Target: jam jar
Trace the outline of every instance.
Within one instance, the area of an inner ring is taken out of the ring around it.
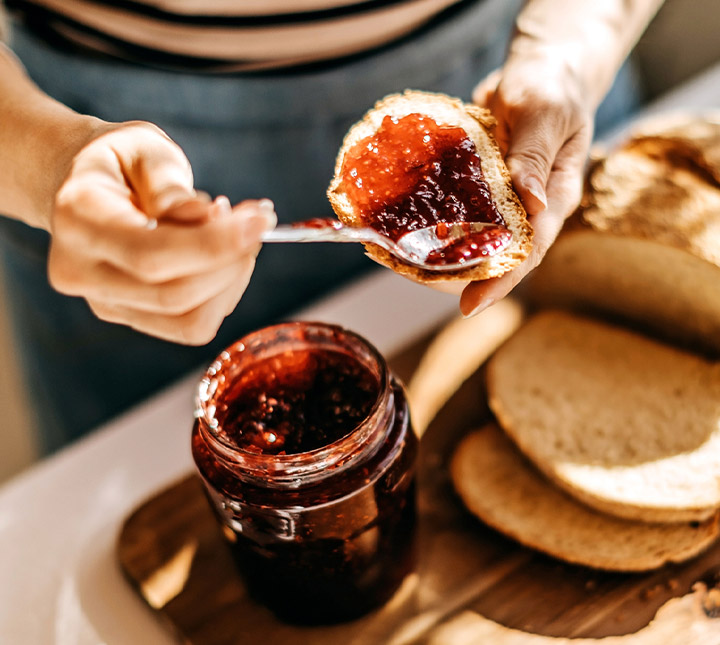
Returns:
[[[353,619],[385,603],[415,566],[415,465],[418,442],[411,425],[404,390],[378,351],[363,338],[341,327],[320,323],[290,322],[261,329],[237,341],[218,356],[199,384],[192,440],[193,457],[231,552],[251,597],[271,608],[278,617],[291,623],[324,624]]]

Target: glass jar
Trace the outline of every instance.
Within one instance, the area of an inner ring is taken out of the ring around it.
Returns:
[[[415,465],[418,442],[411,426],[404,390],[376,349],[356,334],[334,325],[294,322],[265,328],[249,335],[227,348],[212,364],[199,385],[191,451],[210,500],[250,594],[288,622],[312,624],[337,622],[361,615],[389,600],[415,564]]]

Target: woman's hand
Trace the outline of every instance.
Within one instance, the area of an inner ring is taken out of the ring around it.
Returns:
[[[232,209],[226,197],[211,200],[195,193],[190,165],[180,148],[155,126],[137,121],[112,128],[89,143],[74,158],[71,170],[57,193],[50,221],[52,238],[48,264],[50,283],[61,293],[84,297],[98,318],[127,326],[164,339],[190,345],[204,344],[212,340],[224,318],[235,308],[249,281],[260,246],[261,233],[275,225],[276,218],[271,201],[244,202]]]
[[[581,198],[584,167],[592,137],[593,111],[584,98],[582,89],[569,68],[565,68],[550,56],[536,55],[510,58],[503,68],[492,74],[475,89],[474,101],[490,109],[497,120],[496,136],[510,173],[514,187],[525,207],[534,230],[533,247],[529,257],[516,269],[498,278],[472,283],[463,290],[460,303],[461,310],[466,317],[478,313],[506,295],[533,269],[538,265],[558,234],[566,218],[572,213]]]

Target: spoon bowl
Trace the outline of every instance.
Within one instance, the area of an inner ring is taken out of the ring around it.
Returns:
[[[506,227],[494,223],[474,222],[441,223],[410,231],[396,241],[369,227],[347,227],[337,220],[318,218],[288,225],[279,226],[263,234],[262,242],[356,242],[376,244],[403,262],[427,271],[438,272],[450,272],[469,268],[485,262],[508,246],[513,236]]]

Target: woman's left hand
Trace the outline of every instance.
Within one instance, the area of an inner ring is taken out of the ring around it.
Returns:
[[[581,199],[584,168],[592,138],[593,115],[571,70],[550,57],[534,56],[508,60],[504,67],[487,77],[475,90],[473,97],[475,102],[490,109],[497,120],[496,136],[510,173],[514,187],[526,210],[534,230],[533,247],[529,257],[517,268],[501,277],[471,283],[461,292],[460,309],[465,316],[475,315],[505,296],[533,269],[538,265],[556,238],[566,218],[573,212]]]

